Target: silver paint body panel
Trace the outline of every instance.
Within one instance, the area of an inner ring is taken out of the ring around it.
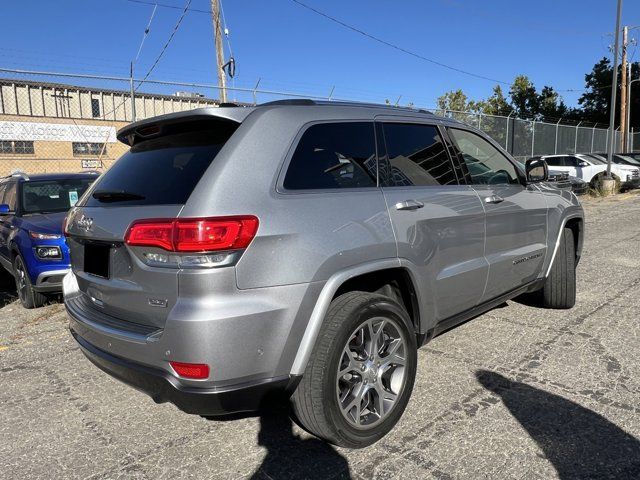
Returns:
[[[184,205],[137,207],[74,207],[68,220],[73,271],[64,278],[64,294],[73,329],[90,343],[110,354],[172,373],[169,360],[210,364],[212,373],[207,380],[178,380],[186,385],[214,388],[304,372],[334,292],[347,280],[362,274],[393,268],[405,268],[414,284],[419,305],[419,333],[425,333],[443,320],[547,274],[564,223],[571,218],[582,218],[582,208],[574,195],[546,185],[479,188],[467,186],[373,188],[290,192],[282,188],[282,175],[301,132],[311,123],[338,121],[372,121],[380,115],[389,115],[389,109],[363,106],[282,106],[243,109],[227,108],[197,110],[197,116],[220,116],[241,124],[215,158]],[[202,217],[228,215],[255,215],[261,220],[257,235],[235,264],[220,269],[168,269],[144,265],[135,249],[122,243],[130,222],[141,218]],[[83,243],[86,239],[114,244],[111,259],[112,279],[100,279],[83,272]],[[434,115],[403,111],[402,120],[441,125],[460,125]],[[415,210],[396,210],[395,204],[409,200],[421,201],[425,207]],[[484,204],[482,197],[498,193],[506,201],[495,205]],[[120,139],[140,126],[153,125],[153,118],[125,128],[119,135]],[[79,228],[76,221],[84,216],[93,218],[91,232]],[[190,116],[183,113],[163,117],[162,121],[177,121]],[[532,259],[513,264],[524,256]]]

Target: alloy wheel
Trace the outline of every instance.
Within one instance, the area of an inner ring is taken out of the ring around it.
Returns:
[[[389,318],[376,317],[368,320],[355,329],[343,349],[341,354],[336,378],[338,403],[342,414],[350,424],[359,429],[365,429],[373,427],[385,419],[395,406],[406,381],[405,368],[406,362],[407,342],[402,330],[396,321]]]

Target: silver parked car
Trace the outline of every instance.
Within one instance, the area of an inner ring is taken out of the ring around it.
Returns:
[[[539,292],[540,306],[569,309],[575,302],[575,270],[583,244],[583,210],[573,193],[548,185],[546,163],[539,159],[529,160],[523,170],[489,137],[466,125],[423,111],[383,106],[301,100],[275,102],[251,108],[227,106],[171,114],[140,121],[120,130],[117,138],[132,147],[90,188],[68,215],[65,231],[72,258],[72,270],[63,281],[71,332],[88,358],[101,369],[150,395],[157,402],[172,402],[185,412],[209,416],[257,409],[265,395],[278,390],[290,394],[294,418],[308,431],[336,445],[359,448],[377,441],[393,428],[407,406],[416,374],[417,348],[444,331],[525,292]]]

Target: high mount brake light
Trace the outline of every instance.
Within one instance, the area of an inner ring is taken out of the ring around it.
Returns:
[[[132,223],[125,236],[125,241],[127,245],[157,247],[168,251],[183,252],[204,252],[241,249],[247,247],[256,234],[259,222],[255,216],[231,216],[229,217],[137,220]]]

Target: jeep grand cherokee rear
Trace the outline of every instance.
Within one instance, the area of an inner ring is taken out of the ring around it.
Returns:
[[[149,119],[125,127],[117,136],[132,149],[95,183],[69,214],[66,228],[73,270],[64,280],[65,303],[71,318],[71,330],[87,357],[102,369],[152,396],[157,402],[170,401],[186,412],[210,416],[255,409],[272,389],[289,392],[296,419],[309,431],[338,446],[363,447],[380,439],[397,423],[408,403],[417,369],[417,347],[441,332],[519,294],[538,290],[545,307],[570,308],[575,302],[575,268],[582,246],[582,208],[574,195],[545,183],[548,168],[542,159],[529,160],[522,170],[485,135],[465,125],[421,111],[366,105],[288,101],[252,108],[224,107],[198,110]]]
[[[212,215],[216,207],[205,206],[206,215],[185,207],[199,181],[237,129],[244,112],[222,111],[217,115],[190,113],[186,120],[177,115],[164,122],[156,118],[151,126],[144,124],[120,138],[132,147],[84,196],[67,217],[66,234],[72,258],[72,273],[64,281],[65,304],[71,317],[71,331],[91,360],[117,377],[149,393],[157,401],[171,401],[187,412],[213,414],[257,408],[262,392],[273,385],[287,385],[290,376],[270,377],[278,358],[262,353],[278,351],[263,340],[269,330],[276,329],[301,297],[304,289],[297,286],[283,287],[270,294],[264,291],[247,295],[237,288],[234,267],[259,228],[259,220],[248,211],[240,210]],[[242,386],[244,395],[234,398],[234,391]],[[244,330],[246,334],[239,346],[237,336]]]

